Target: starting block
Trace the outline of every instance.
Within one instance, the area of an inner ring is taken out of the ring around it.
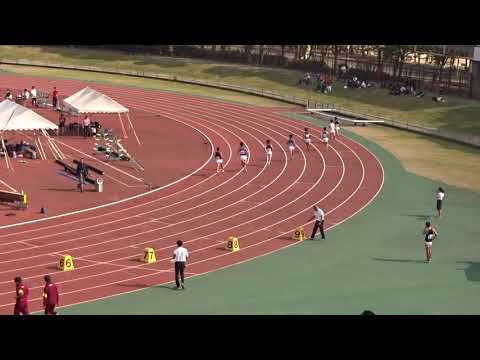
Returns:
[[[156,261],[155,250],[152,248],[145,248],[144,254],[140,261],[142,261],[146,263],[155,263]]]
[[[58,269],[62,271],[67,271],[74,270],[74,268],[72,256],[68,255],[63,255],[65,256],[62,256],[59,262]]]
[[[295,230],[293,237],[294,240],[301,241],[305,240],[305,233],[303,227],[300,227]]]
[[[240,250],[238,239],[236,237],[230,236],[227,241],[227,245],[226,247],[228,251],[235,252],[239,250]]]

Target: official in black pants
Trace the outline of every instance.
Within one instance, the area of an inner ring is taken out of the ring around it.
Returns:
[[[85,179],[88,175],[88,171],[83,161],[83,158],[81,158],[80,161],[77,166],[76,173],[77,176],[79,181],[78,187],[81,192],[83,192],[84,189]]]
[[[187,249],[183,247],[183,242],[179,239],[176,244],[177,244],[177,248],[174,252],[172,259],[175,263],[175,275],[176,289],[180,289],[180,287],[185,290],[184,280],[184,276],[185,264],[189,256]]]
[[[318,207],[317,205],[313,206],[314,214],[309,220],[309,221],[316,220],[313,229],[310,239],[313,240],[319,228],[320,230],[322,240],[323,239],[325,239],[324,226],[324,222],[325,216],[323,210]]]

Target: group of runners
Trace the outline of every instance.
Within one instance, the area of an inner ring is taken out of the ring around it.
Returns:
[[[335,120],[331,120],[328,126],[323,128],[321,136],[321,140],[328,150],[329,139],[335,140],[340,134],[340,124],[335,116]],[[247,173],[247,166],[249,159],[249,153],[248,149],[244,143],[240,141],[240,146],[238,151],[242,168]],[[217,173],[224,172],[224,168],[223,161],[224,163],[223,155],[219,147],[217,147],[214,156],[217,167],[216,169]],[[267,166],[271,164],[273,153],[273,148],[270,141],[267,138],[264,148],[266,155],[266,164]],[[287,141],[287,145],[291,161],[297,146],[294,139],[294,134],[289,134]],[[308,128],[304,128],[304,132],[303,139],[306,145],[307,152],[308,150],[309,152],[312,141],[311,135]]]
[[[425,246],[426,258],[426,262],[430,263],[432,256],[432,245],[433,241],[438,235],[438,231],[432,226],[431,222],[426,222],[423,231]],[[335,116],[335,119],[330,121],[328,127],[324,127],[321,136],[321,141],[325,144],[327,151],[328,149],[329,138],[333,140],[340,135],[340,124]],[[248,149],[243,142],[240,142],[240,146],[238,151],[240,158],[241,165],[244,171],[247,172],[247,166],[249,158],[249,154]],[[442,218],[442,207],[443,199],[445,195],[445,191],[440,187],[437,192],[436,196],[437,200],[437,206],[438,217]],[[273,154],[273,149],[270,140],[266,140],[264,148],[266,155],[266,166],[270,165]],[[224,172],[223,156],[218,146],[215,153],[215,159],[217,166],[217,172]],[[287,145],[291,161],[297,146],[296,145],[293,134],[289,134],[287,141]],[[312,143],[312,138],[308,128],[304,128],[304,132],[303,139],[306,145],[307,152],[309,151]],[[312,238],[315,236],[318,225],[314,227]],[[324,238],[323,229],[322,225],[322,238]],[[323,225],[323,218],[321,222]]]

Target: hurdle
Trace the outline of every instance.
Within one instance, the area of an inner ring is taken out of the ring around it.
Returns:
[[[0,202],[5,203],[11,203],[13,204],[19,209],[25,210],[28,206],[28,202],[27,193],[26,195],[23,191],[20,193],[0,190]]]

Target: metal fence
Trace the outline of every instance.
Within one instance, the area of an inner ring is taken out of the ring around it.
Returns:
[[[439,129],[428,128],[407,122],[400,122],[395,120],[359,113],[355,113],[343,108],[339,108],[332,104],[325,104],[308,99],[304,99],[293,96],[285,95],[269,90],[244,87],[236,85],[167,74],[128,70],[115,68],[103,68],[92,66],[73,65],[34,61],[21,59],[17,60],[0,59],[0,64],[20,65],[85,71],[112,74],[117,74],[138,77],[165,80],[211,87],[264,97],[296,105],[312,108],[319,108],[335,110],[354,117],[360,117],[370,120],[384,120],[383,126],[387,126],[447,140],[476,147],[480,147],[480,136],[453,133]]]

